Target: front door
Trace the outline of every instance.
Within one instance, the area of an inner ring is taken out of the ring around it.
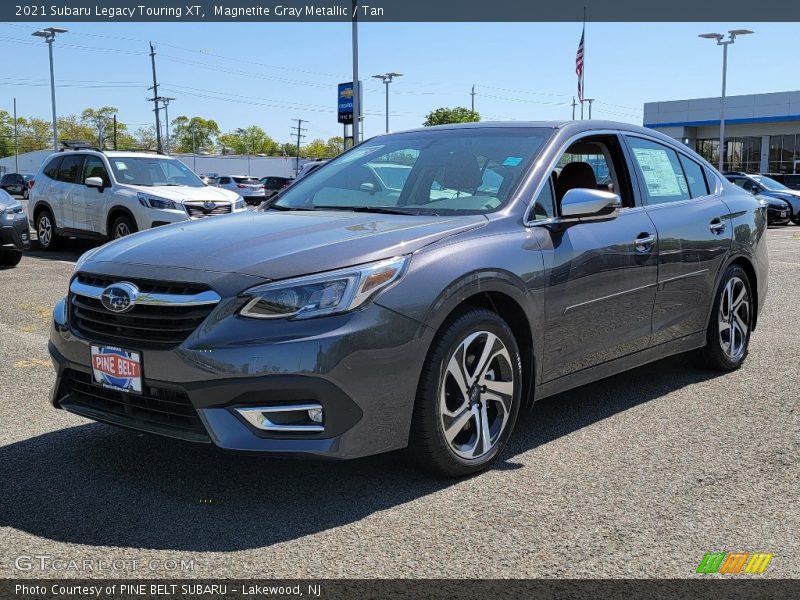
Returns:
[[[101,189],[85,185],[86,179],[90,177],[100,177],[106,186],[110,186],[110,180],[105,166],[100,158],[96,156],[87,156],[83,166],[82,174],[72,197],[72,204],[74,224],[74,228],[86,231],[101,232],[103,220],[105,213],[105,205],[112,191],[106,187]]]
[[[542,365],[544,382],[647,348],[651,338],[651,319],[657,273],[657,235],[653,223],[637,201],[618,136],[609,135],[586,138],[571,145],[561,158],[551,181],[537,201],[540,206],[546,206],[548,189],[553,191],[557,207],[567,190],[577,187],[586,187],[619,193],[624,205],[616,218],[603,221],[592,221],[569,224],[562,228],[550,228],[540,243],[543,247],[547,277],[545,304],[545,347]]]
[[[732,236],[732,227],[728,208],[716,193],[717,183],[713,174],[689,156],[668,146],[649,139],[631,135],[627,140],[639,176],[641,188],[647,204],[646,210],[655,225],[659,237],[658,266],[658,286],[653,314],[653,343],[658,344],[703,331],[707,325],[708,311],[715,293],[718,272],[730,248]]]

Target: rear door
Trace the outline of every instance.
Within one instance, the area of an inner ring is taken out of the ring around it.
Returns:
[[[72,204],[72,200],[77,190],[77,185],[82,169],[84,155],[76,154],[68,154],[62,159],[57,175],[57,182],[50,187],[53,191],[51,197],[55,213],[54,217],[58,226],[62,228],[75,229],[76,225]]]
[[[688,155],[670,146],[645,137],[631,134],[626,137],[646,206],[646,211],[655,225],[659,237],[658,258],[658,284],[653,314],[653,344],[662,343],[706,330],[709,307],[715,292],[718,272],[731,246],[732,230],[729,210],[717,192],[718,182],[715,175]]]

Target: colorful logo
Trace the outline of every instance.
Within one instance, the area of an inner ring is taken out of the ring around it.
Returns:
[[[141,392],[141,371],[139,357],[137,353],[128,352],[118,348],[111,347],[95,348],[92,353],[92,364],[96,379],[100,382],[116,388]]]
[[[762,574],[765,570],[773,557],[773,553],[761,553],[735,552],[731,553],[719,552],[714,553],[706,553],[696,570],[697,573],[710,574],[716,573],[725,574],[737,574],[741,573],[758,574]]]

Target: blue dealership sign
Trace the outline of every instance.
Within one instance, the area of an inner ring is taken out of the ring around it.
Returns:
[[[353,82],[343,83],[338,85],[338,100],[337,107],[338,123],[353,123],[353,117],[354,108],[353,104],[354,90]]]

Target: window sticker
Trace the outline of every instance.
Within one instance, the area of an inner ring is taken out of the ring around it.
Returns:
[[[666,150],[645,148],[634,148],[633,151],[643,173],[648,191],[652,197],[678,196],[682,195],[687,191],[680,188],[687,186],[676,174]]]
[[[116,160],[115,163],[116,168],[121,171],[127,170],[128,167],[127,167],[126,163],[122,161]]]
[[[504,160],[502,164],[503,166],[514,167],[518,166],[522,161],[522,157],[510,156]]]

